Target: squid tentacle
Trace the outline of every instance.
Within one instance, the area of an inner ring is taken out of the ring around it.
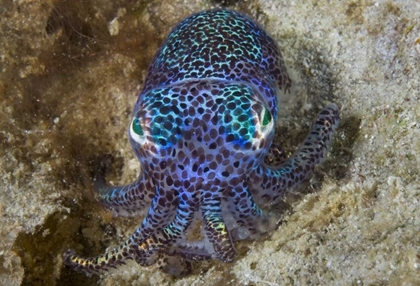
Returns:
[[[231,237],[226,225],[223,219],[222,213],[221,202],[222,197],[220,192],[216,192],[214,193],[205,193],[201,200],[201,210],[203,218],[205,232],[207,237],[214,248],[215,254],[215,258],[225,262],[229,262],[233,261],[236,256],[236,251],[233,245]]]
[[[155,232],[163,229],[170,221],[173,216],[176,200],[173,202],[169,201],[164,206],[159,199],[160,196],[169,197],[172,195],[168,194],[164,195],[162,190],[160,188],[156,188],[156,194],[153,200],[147,216],[144,219],[142,223],[131,236],[131,237],[118,246],[110,250],[99,256],[95,257],[84,258],[75,254],[74,250],[68,250],[64,255],[64,259],[66,263],[75,269],[83,272],[87,274],[93,273],[100,274],[112,268],[116,268],[118,265],[125,264],[125,260],[130,259],[134,259],[140,264],[144,266],[150,265],[151,255],[145,259],[137,260],[136,252],[134,251],[139,245],[144,247],[147,249],[150,242],[148,242],[148,236]]]
[[[334,134],[339,124],[339,112],[338,107],[334,104],[329,104],[320,112],[309,133],[304,141],[293,155],[277,167],[273,167],[263,164],[251,173],[250,177],[253,179],[250,182],[251,190],[253,197],[258,201],[271,202],[276,200],[299,184],[313,176],[315,166],[321,163],[326,156]]]

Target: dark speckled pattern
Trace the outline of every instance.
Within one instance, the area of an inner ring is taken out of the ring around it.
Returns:
[[[267,218],[257,204],[274,202],[289,190],[312,176],[314,168],[326,155],[330,141],[339,121],[338,110],[334,104],[330,104],[321,111],[309,134],[296,153],[287,159],[280,147],[272,145],[278,108],[277,96],[280,89],[288,90],[291,85],[280,51],[271,37],[251,19],[234,11],[222,10],[209,10],[188,17],[172,30],[150,67],[145,86],[136,103],[130,128],[130,142],[142,166],[142,171],[137,181],[130,185],[119,187],[98,186],[100,198],[107,207],[118,213],[133,213],[143,208],[150,208],[142,223],[132,236],[119,246],[98,257],[83,259],[70,250],[63,255],[67,265],[86,273],[100,273],[124,263],[128,259],[132,259],[141,265],[146,266],[175,255],[188,260],[217,259],[227,262],[231,261],[237,256],[232,242],[258,232],[261,222]],[[185,235],[198,213],[204,229],[204,240],[197,242],[188,242]],[[248,235],[239,235],[235,232],[240,228],[245,229]],[[165,268],[169,272],[176,275],[179,271]],[[225,222],[228,217],[234,224]]]

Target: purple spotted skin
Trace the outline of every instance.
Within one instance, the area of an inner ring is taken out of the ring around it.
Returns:
[[[312,176],[315,168],[325,157],[333,135],[339,121],[338,108],[333,104],[326,106],[319,114],[308,135],[297,151],[289,158],[285,158],[284,153],[280,148],[272,144],[278,108],[277,96],[280,90],[289,90],[291,84],[280,52],[274,40],[253,20],[235,11],[223,10],[208,10],[189,16],[174,28],[153,60],[143,89],[136,102],[129,130],[131,145],[141,164],[141,174],[135,182],[126,186],[114,187],[102,185],[98,187],[99,196],[106,207],[120,214],[133,214],[142,209],[149,209],[144,220],[131,237],[118,246],[97,257],[82,258],[69,249],[64,255],[65,263],[75,269],[90,274],[100,274],[131,259],[144,267],[158,262],[168,273],[177,274],[181,272],[166,266],[174,261],[212,259],[229,262],[235,259],[236,253],[233,244],[235,240],[247,238],[264,230],[262,226],[268,217],[261,208],[276,201],[287,192]],[[188,241],[187,234],[195,219],[200,220],[203,230],[202,241]]]

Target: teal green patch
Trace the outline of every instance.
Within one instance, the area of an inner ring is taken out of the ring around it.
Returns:
[[[138,118],[136,118],[133,120],[132,127],[134,132],[140,136],[143,136],[144,134],[142,129]]]
[[[272,118],[272,117],[269,110],[267,108],[263,109],[265,110],[264,117],[263,116],[262,126],[266,126],[271,122]]]

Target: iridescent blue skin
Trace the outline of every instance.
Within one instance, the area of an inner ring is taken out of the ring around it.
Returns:
[[[173,256],[189,260],[216,259],[226,262],[234,260],[236,253],[233,242],[264,230],[267,217],[260,207],[278,201],[284,194],[312,176],[316,165],[325,157],[333,135],[339,121],[338,108],[333,104],[328,105],[320,112],[307,137],[297,151],[288,159],[284,158],[281,149],[272,144],[278,109],[277,97],[280,89],[288,90],[291,85],[281,54],[275,42],[262,28],[251,19],[237,12],[225,10],[210,10],[195,14],[185,19],[172,30],[151,65],[145,85],[136,103],[129,132],[132,147],[142,166],[141,173],[137,181],[127,186],[115,187],[102,186],[98,188],[99,197],[106,206],[117,213],[134,213],[141,209],[148,208],[148,213],[134,234],[119,246],[97,257],[82,258],[69,249],[64,255],[65,262],[76,270],[98,274],[118,266],[131,258],[144,267]],[[202,222],[204,232],[202,241],[189,242],[185,237],[196,215]]]

